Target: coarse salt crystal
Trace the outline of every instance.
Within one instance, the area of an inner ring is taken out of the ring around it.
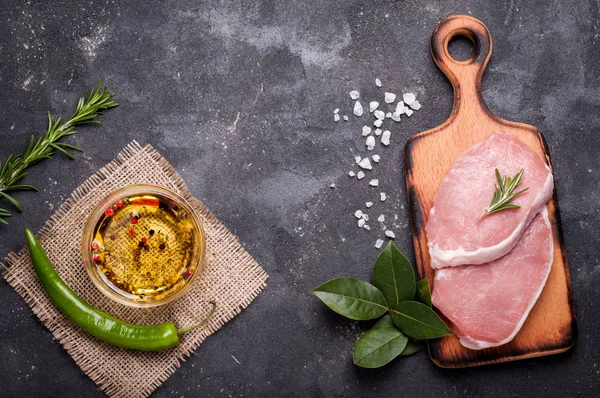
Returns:
[[[379,106],[379,102],[375,101],[371,101],[369,104],[369,108],[371,113],[375,111],[378,107]]]
[[[370,229],[369,225],[365,224],[364,224],[363,228],[367,230],[371,230]]]
[[[396,110],[394,111],[400,115],[404,112],[404,103],[403,101],[399,101],[396,105]]]
[[[367,170],[371,170],[372,168],[372,166],[368,157],[361,160],[358,165],[362,168]],[[374,137],[370,137],[368,138],[372,138]]]
[[[361,117],[363,114],[363,108],[360,102],[358,101],[356,101],[354,105],[353,114],[358,117]]]
[[[344,121],[348,121],[349,119],[347,115],[344,115],[343,118]]]
[[[366,202],[365,204],[367,208],[370,208],[373,204],[373,202]]]
[[[379,129],[376,129],[374,133],[375,133],[376,136],[378,136],[382,134],[382,130],[378,128]]]
[[[365,225],[366,221],[363,219],[359,219],[358,222],[358,227],[361,228]]]
[[[396,121],[394,122],[399,122],[401,120],[400,113],[394,112],[392,115],[392,120]]]
[[[338,114],[339,112],[339,108],[337,108],[334,110],[334,114]]]
[[[387,196],[385,192],[381,192],[380,195],[380,199],[382,202],[386,201],[387,197]]]
[[[330,186],[330,188],[333,188],[331,189],[335,188],[335,183],[332,183]]]
[[[392,113],[391,112],[387,112],[389,113],[386,113],[385,117],[387,118],[391,118],[392,117]]]
[[[392,93],[386,92],[384,96],[384,99],[386,103],[390,104],[394,102],[396,98],[396,94]]]
[[[382,246],[384,242],[382,239],[377,239],[376,244],[375,242],[375,247],[378,249],[380,249]]]
[[[413,110],[409,108],[405,108],[405,112],[404,113],[409,117],[413,114]]]
[[[381,83],[380,79],[376,78],[375,81],[376,86],[378,87],[382,87],[382,81]]]
[[[390,140],[391,134],[389,130],[385,130],[382,135],[381,138],[381,143],[386,146],[387,146],[390,144]]]
[[[394,232],[387,230],[386,229],[385,234],[388,238],[394,239],[395,237],[395,236]]]
[[[365,177],[365,176],[364,172],[360,171],[357,174],[357,179],[359,179],[359,180]]]
[[[405,104],[409,105],[413,103],[416,99],[416,96],[412,93],[406,93],[404,94],[403,95],[403,100]]]
[[[358,91],[356,90],[354,90],[350,92],[350,97],[354,100],[358,99],[360,95]]]
[[[354,171],[351,171],[347,174],[351,177],[354,177],[356,175]]]
[[[361,159],[362,159],[361,156],[357,156],[359,155],[355,156],[355,161],[357,164],[360,163]]]
[[[363,126],[362,129],[362,136],[366,136],[370,134],[372,130],[371,127],[367,126]]]
[[[366,145],[368,149],[369,150],[373,150],[375,146],[375,137],[373,136],[369,136],[366,140]]]
[[[374,113],[374,115],[377,119],[381,119],[381,120],[385,118],[385,112],[384,112],[380,110],[376,110]]]
[[[415,101],[409,106],[414,110],[419,110],[421,108],[421,104],[417,101]]]
[[[374,179],[369,182],[370,187],[371,186],[376,187],[379,185],[379,181],[378,179]]]
[[[379,163],[380,159],[380,156],[376,154],[371,156],[372,160],[376,163]]]
[[[359,219],[361,219],[363,215],[363,212],[361,210],[357,210],[354,214],[355,217]]]
[[[380,119],[376,119],[378,120],[375,120],[373,124],[374,124],[375,127],[381,127],[381,126],[383,123],[384,122]]]
[[[385,221],[385,217],[383,214],[379,216],[377,220],[380,222],[384,222]]]
[[[341,119],[340,118],[339,114],[334,114],[334,121],[337,122]]]
[[[369,219],[369,218],[368,214],[363,214],[362,218],[366,221],[370,220]]]

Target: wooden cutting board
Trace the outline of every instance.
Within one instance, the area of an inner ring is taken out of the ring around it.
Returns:
[[[551,161],[545,139],[536,127],[504,120],[491,113],[481,96],[481,78],[492,51],[492,41],[488,28],[480,21],[470,16],[456,15],[444,19],[433,31],[430,43],[432,58],[454,86],[454,105],[450,116],[442,125],[411,137],[406,145],[405,152],[406,181],[418,273],[421,278],[427,276],[431,287],[435,271],[430,267],[425,229],[435,193],[455,158],[462,152],[495,132],[502,131],[510,133],[528,145],[551,167]],[[576,336],[576,326],[569,271],[564,244],[557,198],[555,192],[548,204],[549,216],[553,231],[554,247],[554,261],[546,286],[523,326],[512,342],[499,347],[480,350],[471,350],[463,347],[456,336],[448,336],[428,342],[430,357],[438,366],[450,368],[466,367],[543,356],[567,351],[574,343]],[[465,61],[457,61],[449,55],[448,42],[457,35],[468,37],[476,48],[472,58]]]

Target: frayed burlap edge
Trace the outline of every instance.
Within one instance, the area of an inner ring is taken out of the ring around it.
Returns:
[[[248,267],[253,273],[254,278],[261,280],[260,284],[253,290],[237,308],[231,309],[222,316],[216,324],[208,324],[201,331],[197,338],[183,340],[180,345],[184,345],[184,353],[177,355],[171,365],[162,369],[156,378],[138,391],[123,391],[118,385],[114,385],[108,376],[101,373],[94,362],[85,360],[83,349],[70,344],[68,337],[73,325],[64,322],[64,316],[56,317],[45,309],[39,298],[48,300],[46,296],[29,290],[11,271],[11,267],[23,256],[28,255],[26,246],[17,253],[11,252],[4,258],[3,275],[5,279],[25,301],[40,320],[52,333],[81,369],[87,375],[108,395],[115,398],[128,397],[147,397],[170,377],[186,358],[190,356],[205,339],[246,308],[266,286],[268,275],[241,245],[238,239],[197,199],[193,197],[187,186],[177,171],[149,144],[142,148],[134,139],[112,161],[89,178],[79,187],[68,198],[49,219],[36,235],[40,241],[45,240],[55,224],[60,221],[60,218],[90,191],[91,187],[107,179],[134,154],[143,151],[154,160],[167,175],[174,186],[198,213],[200,217],[219,225],[217,232],[227,237],[227,243],[231,245],[241,265]]]

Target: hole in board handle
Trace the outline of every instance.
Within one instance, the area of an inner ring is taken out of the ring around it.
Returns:
[[[471,31],[467,29],[458,29],[448,37],[446,46],[448,54],[451,60],[459,64],[469,64],[477,58],[479,51],[479,47],[476,42],[475,34]]]

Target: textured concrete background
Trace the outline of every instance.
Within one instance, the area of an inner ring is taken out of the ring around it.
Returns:
[[[47,110],[67,116],[77,100],[102,78],[118,95],[121,106],[103,117],[104,126],[84,128],[70,141],[86,150],[74,163],[60,156],[34,167],[26,181],[41,188],[40,194],[18,193],[27,210],[0,229],[0,257],[23,246],[22,227],[38,229],[66,197],[92,173],[107,163],[132,139],[154,145],[178,169],[194,193],[229,227],[271,276],[268,287],[249,308],[205,342],[157,392],[156,396],[423,396],[589,396],[600,389],[599,285],[600,153],[600,21],[598,1],[561,2],[555,1],[312,1],[146,1],[26,2],[3,0],[0,5],[0,158],[23,151],[29,134],[44,132]],[[399,360],[379,370],[364,370],[352,366],[351,347],[368,325],[339,318],[306,292],[327,279],[345,275],[368,279],[377,251],[372,245],[380,233],[358,229],[351,214],[373,196],[373,190],[347,177],[355,153],[364,151],[359,119],[352,117],[348,92],[358,88],[369,100],[381,92],[372,83],[378,76],[389,91],[415,91],[424,109],[394,127],[391,146],[379,151],[383,160],[376,174],[390,198],[380,209],[399,218],[394,223],[399,248],[413,258],[402,166],[404,143],[409,136],[443,123],[452,108],[452,88],[432,61],[428,49],[429,34],[440,20],[452,13],[466,13],[484,20],[492,33],[495,49],[483,80],[483,94],[490,108],[501,117],[535,125],[544,133],[552,153],[578,319],[579,338],[572,351],[564,355],[472,369],[450,371],[436,368],[425,353]],[[0,283],[0,383],[3,396],[103,396],[4,281]],[[349,123],[333,123],[332,110],[338,106],[352,118]]]

